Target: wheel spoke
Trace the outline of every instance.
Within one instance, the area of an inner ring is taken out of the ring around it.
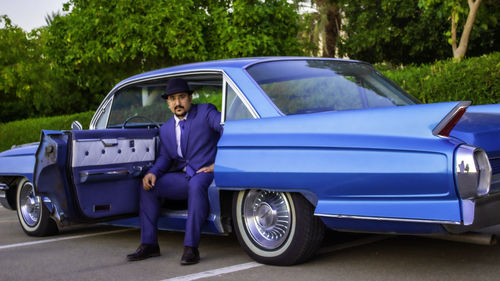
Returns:
[[[21,187],[20,198],[20,206],[22,218],[27,225],[31,227],[35,226],[37,224],[40,217],[40,203],[36,196],[35,197],[33,185],[29,181]]]
[[[257,245],[266,249],[275,249],[280,247],[286,240],[290,231],[291,218],[290,207],[289,203],[284,193],[258,190],[250,190],[245,196],[243,207],[244,218],[246,229]]]

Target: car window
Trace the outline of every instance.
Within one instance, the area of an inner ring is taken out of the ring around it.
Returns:
[[[95,128],[100,129],[106,128],[107,122],[111,109],[111,99],[107,99],[109,100],[106,100],[102,107],[100,108],[100,112],[96,112],[95,117],[96,115],[97,119],[95,122]]]
[[[375,71],[369,64],[362,63],[327,60],[292,60],[290,61],[275,61],[260,63],[249,67],[247,71],[283,114],[299,114],[325,111],[346,110],[414,104],[419,102]]]
[[[193,104],[209,103],[214,104],[217,108],[219,112],[221,111],[222,107],[222,85],[198,85],[198,87],[194,90],[193,95]]]
[[[226,84],[226,89],[227,93],[226,102],[227,107],[226,120],[235,120],[252,119],[253,117],[247,108],[238,96],[233,88],[228,84]]]
[[[126,121],[126,127],[142,127],[149,126],[153,124],[161,125],[173,116],[165,101],[161,96],[165,91],[167,82],[171,77],[165,78],[157,79],[130,85],[116,92],[113,99],[107,125],[108,128],[121,128]],[[187,81],[189,87],[193,92],[193,103],[197,104],[204,103],[213,103],[220,111],[222,107],[222,74],[201,74],[185,75],[180,77]]]
[[[115,95],[108,122],[108,127],[112,127],[121,126],[126,120],[128,125],[137,124],[162,123],[173,115],[172,114],[166,105],[164,100],[161,96],[165,89],[165,85],[138,85],[128,87],[120,91]]]

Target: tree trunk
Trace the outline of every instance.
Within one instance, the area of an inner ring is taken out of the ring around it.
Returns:
[[[323,57],[335,57],[336,51],[336,43],[339,35],[340,29],[340,12],[339,8],[333,0],[333,3],[328,4],[327,17],[327,22],[325,28],[325,39],[323,51]]]
[[[455,9],[452,13],[452,26],[451,30],[452,34],[452,47],[454,58],[460,61],[464,55],[465,56],[471,31],[475,20],[478,8],[482,0],[468,0],[469,9],[469,13],[462,33],[458,47],[457,48],[456,36],[457,28],[456,13]]]

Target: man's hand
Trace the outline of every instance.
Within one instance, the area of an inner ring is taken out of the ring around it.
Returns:
[[[214,164],[211,164],[211,165],[204,167],[200,168],[196,173],[204,173],[213,172],[214,170]]]
[[[150,190],[154,187],[156,180],[156,176],[150,172],[143,177],[143,188],[148,191],[149,190]]]

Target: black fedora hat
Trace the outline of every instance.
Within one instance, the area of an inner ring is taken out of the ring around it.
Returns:
[[[187,83],[184,79],[178,78],[173,78],[169,80],[168,80],[165,93],[160,96],[166,100],[168,96],[174,94],[184,92],[190,94],[192,94],[192,92],[189,88],[188,84]]]

